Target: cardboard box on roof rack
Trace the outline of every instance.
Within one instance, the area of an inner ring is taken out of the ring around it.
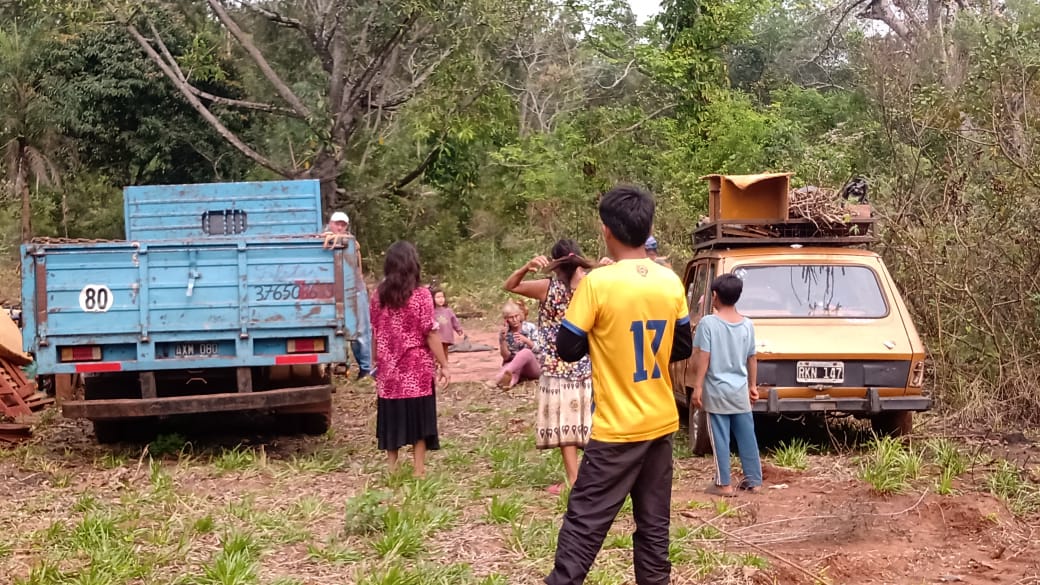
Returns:
[[[765,220],[784,221],[788,219],[788,194],[790,190],[790,176],[794,173],[769,173],[750,175],[730,175],[712,174],[700,178],[709,182],[709,221],[742,220]]]

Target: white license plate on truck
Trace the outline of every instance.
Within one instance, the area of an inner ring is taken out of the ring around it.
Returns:
[[[796,380],[799,383],[816,384],[839,384],[844,382],[844,363],[839,361],[798,361],[796,365]]]
[[[175,347],[175,353],[176,357],[207,357],[214,356],[219,354],[219,348],[217,343],[178,343]]]

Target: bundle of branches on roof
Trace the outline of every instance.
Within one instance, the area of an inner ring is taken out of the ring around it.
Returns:
[[[849,215],[843,201],[836,190],[812,186],[808,186],[792,190],[789,194],[789,217],[794,218],[803,218],[811,221],[818,226],[832,226],[844,224],[848,221]]]

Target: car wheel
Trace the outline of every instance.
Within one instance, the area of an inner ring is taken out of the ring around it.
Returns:
[[[911,434],[913,429],[913,413],[910,411],[891,411],[874,415],[871,419],[871,425],[875,433],[879,435],[887,435],[897,437]]]
[[[691,400],[688,406],[688,434],[691,451],[696,455],[706,455],[711,453],[712,451],[706,412],[695,407]]]

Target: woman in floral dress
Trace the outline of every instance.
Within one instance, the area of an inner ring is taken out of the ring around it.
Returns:
[[[574,485],[578,472],[578,449],[584,447],[588,440],[592,422],[592,392],[590,363],[587,356],[575,363],[565,362],[558,357],[555,342],[557,333],[575,289],[593,263],[582,257],[580,248],[574,240],[562,239],[553,246],[550,259],[543,256],[535,257],[511,275],[504,284],[507,290],[539,301],[538,332],[536,348],[541,364],[536,422],[536,444],[539,449],[560,448],[569,485]],[[551,277],[535,280],[523,280],[527,273],[547,271]],[[563,488],[563,484],[556,484],[547,489],[557,495]]]

